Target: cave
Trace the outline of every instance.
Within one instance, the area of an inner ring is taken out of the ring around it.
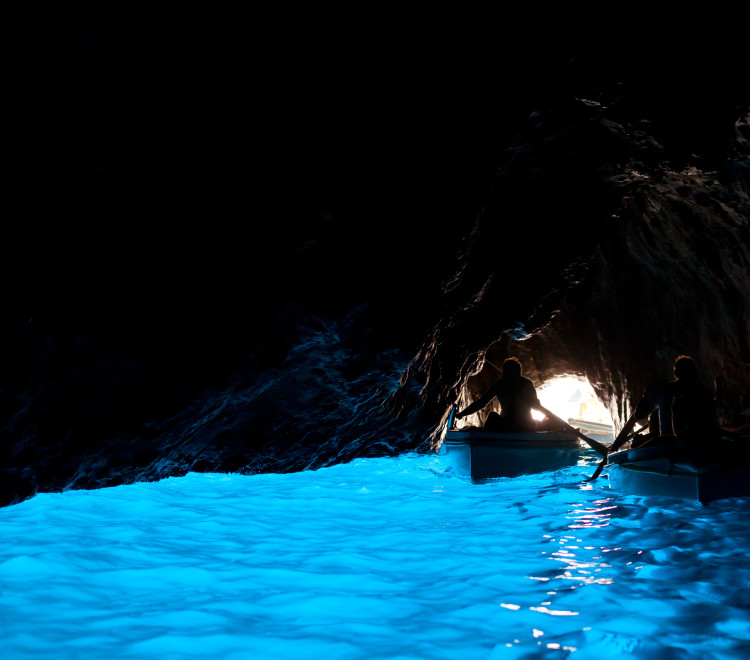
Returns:
[[[618,429],[629,418],[634,403],[651,383],[670,379],[673,362],[681,353],[693,356],[701,366],[700,381],[717,389],[717,404],[722,423],[731,424],[747,416],[748,367],[747,264],[747,178],[740,167],[722,179],[690,167],[681,171],[661,168],[649,175],[635,169],[636,163],[650,160],[653,144],[629,140],[621,127],[612,135],[613,125],[597,116],[600,110],[581,100],[571,111],[587,118],[581,123],[548,133],[544,123],[536,118],[524,143],[507,151],[508,169],[501,168],[502,198],[487,204],[466,244],[457,275],[445,283],[446,313],[434,329],[407,373],[424,384],[422,395],[426,406],[442,417],[450,401],[475,399],[498,375],[496,366],[509,356],[521,358],[526,375],[539,384],[557,376],[572,375],[588,379]],[[593,143],[602,143],[601,130],[611,139],[626,139],[616,150],[622,156],[631,149],[629,165],[609,171],[609,161],[603,171],[577,153],[554,156],[555,164],[540,162],[530,146],[536,139],[552,146],[557,139],[581,149],[588,134]],[[550,197],[530,202],[527,189],[535,171],[543,178],[559,168],[566,173],[538,186]],[[746,151],[747,115],[735,124],[736,154]],[[565,222],[540,226],[534,219],[551,216],[577,219],[573,241]],[[534,246],[529,252],[498,248],[500,255],[488,254],[488,246],[500,246],[504,243]],[[736,205],[709,202],[715,193],[726,201],[736,196]],[[521,295],[514,295],[514,280],[508,273],[519,273]],[[517,219],[517,227],[498,220],[509,216]],[[540,232],[551,242],[534,240]]]
[[[110,486],[201,472],[268,473],[316,469],[362,457],[438,451],[451,409],[475,399],[497,376],[497,364],[516,355],[537,388],[564,376],[589,384],[617,432],[648,384],[671,377],[672,363],[682,353],[696,358],[702,382],[713,387],[722,424],[747,424],[750,386],[750,108],[738,23],[718,21],[726,38],[715,48],[712,21],[620,21],[570,14],[536,20],[520,10],[502,22],[437,17],[428,30],[420,19],[380,17],[356,28],[330,20],[266,21],[236,6],[211,9],[178,3],[147,15],[110,10],[49,14],[41,22],[25,97],[28,142],[21,157],[25,216],[9,232],[2,268],[7,287],[0,359],[1,505],[14,504],[42,492]]]

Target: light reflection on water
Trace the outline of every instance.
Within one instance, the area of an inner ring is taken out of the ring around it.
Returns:
[[[689,502],[627,497],[610,490],[606,479],[586,483],[599,458],[586,455],[575,468],[475,485],[450,473],[444,457],[407,455],[394,459],[366,459],[314,472],[280,475],[196,475],[150,484],[40,496],[0,512],[0,636],[4,658],[141,658],[145,657],[300,658],[605,658],[750,658],[750,562],[746,559],[750,530],[749,500],[719,501],[705,507]]]

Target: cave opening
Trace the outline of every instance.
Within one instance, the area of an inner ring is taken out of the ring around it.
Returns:
[[[610,413],[598,398],[594,389],[588,380],[584,377],[569,375],[555,376],[541,384],[537,389],[537,393],[542,405],[568,422],[572,420],[603,424],[613,427],[613,421]],[[543,419],[543,414],[537,411],[532,411],[532,416],[539,421]]]
[[[614,421],[609,410],[600,399],[591,383],[584,375],[568,373],[550,375],[535,386],[540,403],[550,411],[586,434],[593,434],[608,442],[614,441]],[[462,398],[466,405],[475,399],[488,382],[484,373],[480,372],[474,379],[470,379],[464,389]],[[490,410],[499,408],[497,401],[493,401],[482,411],[469,416],[457,424],[458,427],[469,426],[482,426]],[[532,417],[539,422],[544,419],[544,414],[532,409]],[[496,368],[492,371],[500,371]]]

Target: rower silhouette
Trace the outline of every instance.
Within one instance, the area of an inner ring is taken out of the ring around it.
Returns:
[[[490,412],[484,426],[485,430],[495,432],[536,432],[541,425],[532,418],[531,410],[537,410],[546,415],[550,414],[540,403],[533,383],[528,379],[522,376],[522,365],[516,357],[510,357],[503,362],[502,369],[502,376],[478,399],[456,415],[457,420],[479,411],[496,398],[500,405],[501,410],[499,414],[495,411]]]
[[[649,422],[649,431],[648,440],[640,444],[674,442],[686,453],[692,456],[700,454],[712,440],[717,438],[720,432],[715,407],[714,393],[712,389],[698,383],[698,372],[695,362],[690,356],[680,355],[674,363],[674,381],[657,384],[647,389],[636,407],[634,412],[615,440],[610,451],[614,451],[623,444],[635,424]]]

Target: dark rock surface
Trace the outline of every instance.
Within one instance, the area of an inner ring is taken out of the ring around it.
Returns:
[[[750,261],[748,96],[738,21],[716,16],[648,23],[518,11],[501,16],[356,17],[281,17],[249,11],[240,3],[173,2],[142,11],[110,3],[95,12],[53,7],[34,17],[35,31],[18,95],[24,116],[17,192],[24,203],[4,242],[3,279],[7,283],[0,348],[0,504],[14,503],[41,491],[97,487],[199,471],[295,471],[365,456],[434,449],[450,405],[474,396],[497,372],[489,365],[519,354],[535,382],[566,373],[586,375],[620,423],[642,389],[683,352],[696,356],[709,383],[722,376],[718,403],[726,421],[746,406],[750,381]]]
[[[457,276],[446,287],[446,297],[455,304],[434,329],[408,373],[425,383],[423,400],[437,416],[458,397],[463,408],[499,376],[497,365],[510,355],[521,357],[527,375],[538,384],[556,376],[571,375],[587,377],[620,426],[629,416],[634,402],[650,383],[671,379],[674,358],[685,353],[697,359],[704,384],[716,386],[720,422],[731,425],[748,408],[750,385],[750,239],[748,184],[750,115],[738,120],[725,168],[704,171],[689,163],[677,168],[663,160],[653,168],[642,164],[663,148],[628,124],[614,122],[603,107],[579,100],[582,122],[548,134],[544,122],[534,120],[529,136],[508,151],[509,166],[501,170],[502,197],[483,211]],[[623,165],[580,158],[580,151],[554,157],[566,168],[564,190],[552,195],[558,218],[573,218],[572,227],[539,226],[523,217],[538,217],[550,200],[530,202],[525,189],[538,187],[532,177],[549,175],[544,161],[557,140],[569,141],[568,130],[579,134],[573,142],[579,147],[586,144],[583,134],[610,133],[622,143],[615,148],[625,156]],[[532,250],[503,250],[499,260],[484,256],[487,245],[502,245],[508,238],[513,245],[533,245]],[[511,233],[499,219],[510,215],[519,219],[518,229]],[[543,139],[548,147],[543,153],[528,149],[528,144]]]

